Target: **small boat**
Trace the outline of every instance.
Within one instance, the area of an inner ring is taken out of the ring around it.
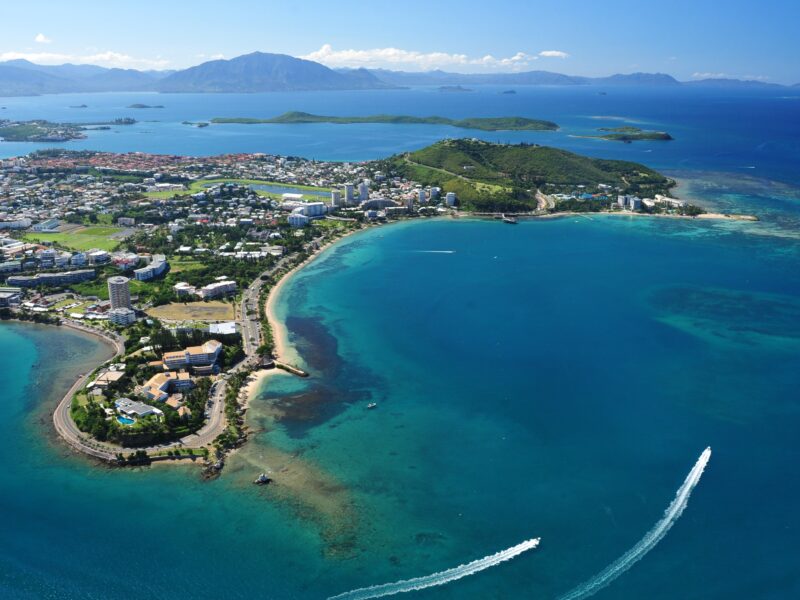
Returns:
[[[256,485],[264,485],[269,484],[272,480],[266,473],[262,473],[252,482]]]
[[[373,402],[372,402],[367,405],[367,409],[373,409],[377,407],[377,403]]]
[[[503,222],[509,224],[518,224],[518,220],[514,217],[511,217],[503,216]]]

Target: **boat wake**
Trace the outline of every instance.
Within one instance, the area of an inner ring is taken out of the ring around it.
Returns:
[[[418,250],[414,252],[421,253],[443,254],[454,254],[456,250]]]
[[[361,588],[331,597],[327,600],[364,600],[425,589],[431,587],[443,585],[474,574],[512,559],[521,554],[538,546],[541,538],[535,538],[523,542],[510,548],[460,566],[426,576],[385,584]]]
[[[558,600],[581,600],[589,597],[608,585],[646,555],[668,532],[681,515],[686,507],[690,496],[693,490],[698,484],[711,455],[710,447],[705,449],[677,492],[675,498],[665,511],[664,516],[645,535],[636,545],[601,572],[563,596]]]

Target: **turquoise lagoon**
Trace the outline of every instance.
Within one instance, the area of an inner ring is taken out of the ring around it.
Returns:
[[[291,279],[280,295],[278,308],[311,378],[271,377],[248,414],[255,439],[232,459],[220,481],[202,483],[193,467],[108,471],[71,456],[50,441],[47,409],[73,376],[98,359],[94,343],[70,332],[6,323],[0,329],[4,366],[2,507],[7,519],[0,535],[0,580],[5,598],[212,598],[216,597],[321,598],[355,587],[432,573],[494,552],[534,536],[542,536],[541,548],[478,576],[418,594],[430,598],[556,597],[605,566],[632,545],[657,520],[703,448],[712,445],[715,455],[683,518],[657,548],[601,595],[608,598],[787,598],[800,591],[796,541],[798,389],[800,366],[800,275],[796,240],[740,233],[728,223],[595,216],[524,222],[515,227],[492,221],[437,220],[380,227],[343,240]],[[276,486],[258,489],[249,482],[263,468],[274,471]]]

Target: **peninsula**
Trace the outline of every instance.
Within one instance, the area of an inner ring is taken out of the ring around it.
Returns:
[[[11,142],[62,142],[86,138],[85,131],[105,129],[118,125],[131,125],[136,123],[136,119],[128,118],[120,118],[112,121],[81,123],[55,123],[43,120],[15,121],[0,119],[0,140]]]
[[[423,117],[400,115],[344,116],[331,116],[317,115],[305,112],[292,111],[273,118],[266,119],[250,118],[236,118],[220,117],[210,120],[216,124],[297,124],[320,123],[349,124],[369,123],[390,124],[422,124],[445,125],[466,129],[471,129],[487,131],[553,131],[559,129],[559,125],[551,121],[525,118],[521,117],[499,117],[454,119],[438,116]]]
[[[227,453],[243,444],[249,436],[244,417],[253,376],[273,367],[302,377],[308,374],[286,362],[285,337],[269,302],[285,278],[336,239],[384,222],[442,216],[503,216],[551,217],[581,212],[682,217],[725,218],[667,195],[674,181],[639,163],[589,158],[561,150],[528,144],[508,145],[461,139],[440,142],[421,150],[371,162],[339,163],[257,154],[190,157],[47,150],[0,164],[0,174],[9,185],[0,190],[0,202],[15,198],[2,221],[5,279],[1,317],[73,326],[113,341],[117,356],[75,382],[53,413],[56,430],[74,449],[116,465],[187,459],[202,462],[209,477],[222,470]],[[42,195],[37,188],[24,185],[31,172],[55,194]],[[28,215],[35,213],[41,220],[34,224]]]

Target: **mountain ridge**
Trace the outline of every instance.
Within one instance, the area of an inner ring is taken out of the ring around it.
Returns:
[[[21,58],[0,63],[0,96],[25,96],[47,94],[88,92],[128,92],[141,91],[171,93],[252,93],[286,91],[315,91],[393,89],[412,86],[485,85],[524,85],[669,86],[751,88],[785,87],[789,89],[800,88],[800,84],[788,86],[760,81],[732,79],[704,79],[684,83],[665,73],[640,73],[616,74],[604,77],[586,77],[541,70],[506,73],[456,73],[440,70],[413,72],[382,69],[348,68],[332,69],[319,63],[283,54],[254,52],[233,58],[208,61],[186,69],[171,71],[144,71],[83,64],[40,65]]]

